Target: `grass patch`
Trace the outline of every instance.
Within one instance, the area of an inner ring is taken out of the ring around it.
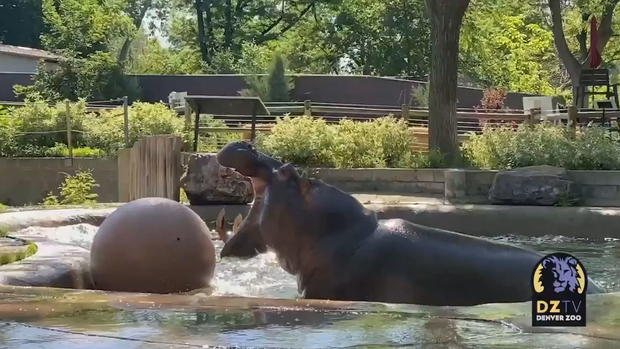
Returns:
[[[8,253],[0,254],[0,266],[3,265],[16,262],[22,260],[35,254],[38,250],[37,245],[33,242],[29,241],[25,241],[27,245],[26,249],[20,252]]]
[[[1,203],[0,204],[0,213],[1,213],[7,210],[8,209],[7,206]]]

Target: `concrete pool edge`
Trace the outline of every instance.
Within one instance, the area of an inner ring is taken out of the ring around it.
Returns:
[[[363,302],[351,302],[305,299],[279,299],[269,298],[208,296],[200,293],[186,294],[169,294],[127,293],[35,287],[0,286],[0,319],[6,321],[27,322],[49,316],[69,315],[75,312],[136,311],[146,310],[160,312],[192,312],[269,311],[365,313],[385,314],[389,313],[416,314],[432,318],[459,319],[471,321],[493,322],[515,327],[524,333],[568,333],[588,337],[620,342],[619,314],[617,310],[620,306],[620,292],[588,296],[588,327],[571,327],[537,328],[531,327],[531,303],[498,303],[464,307],[440,306],[424,306],[409,304],[394,304]]]

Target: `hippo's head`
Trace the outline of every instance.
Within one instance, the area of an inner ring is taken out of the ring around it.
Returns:
[[[270,172],[275,168],[282,166],[282,163],[262,153],[258,152],[253,144],[243,141],[229,143],[218,152],[217,159],[221,166],[232,168],[243,175],[254,178],[261,177],[262,172]]]

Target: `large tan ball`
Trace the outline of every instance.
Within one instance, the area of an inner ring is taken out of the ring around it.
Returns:
[[[207,287],[214,271],[215,261],[215,250],[207,226],[196,213],[178,202],[161,198],[143,198],[128,203],[117,209],[103,222],[94,238],[91,250],[91,272],[94,283],[97,289],[117,291],[163,293],[177,293]]]

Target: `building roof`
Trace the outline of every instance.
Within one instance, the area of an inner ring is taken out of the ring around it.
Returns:
[[[60,56],[44,50],[26,47],[17,46],[2,44],[0,42],[0,53],[10,54],[12,55],[29,57],[43,59],[47,61],[57,62],[60,58]]]

